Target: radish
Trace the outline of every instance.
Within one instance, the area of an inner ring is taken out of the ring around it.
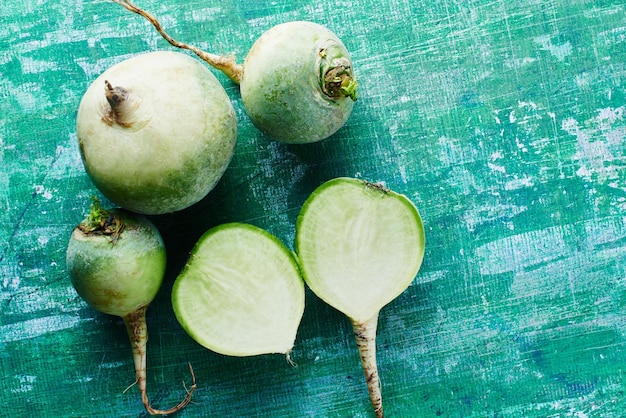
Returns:
[[[191,369],[193,382],[184,400],[174,407],[166,410],[161,410],[151,407],[148,399],[146,385],[147,376],[146,355],[147,334],[146,311],[160,288],[165,273],[166,261],[166,253],[163,241],[156,227],[145,217],[121,209],[103,210],[95,198],[89,216],[73,230],[66,253],[66,265],[73,285],[77,292],[87,303],[100,312],[121,317],[126,327],[131,342],[137,382],[140,390],[143,405],[150,414],[166,415],[182,409],[190,402],[192,394],[196,387],[195,378]]]
[[[201,200],[212,190],[225,171],[233,156],[237,135],[237,120],[229,99],[216,77],[197,60],[179,52],[153,52],[132,57],[113,66],[96,78],[85,93],[80,103],[77,116],[77,134],[81,156],[86,170],[95,185],[107,198],[123,208],[142,214],[161,214],[181,210]]]
[[[111,0],[130,11],[138,14],[149,20],[160,34],[173,46],[191,51],[212,66],[225,74],[234,82],[239,85],[244,108],[255,126],[278,141],[295,144],[316,142],[329,137],[344,125],[350,114],[357,96],[357,84],[350,55],[341,41],[335,34],[323,26],[315,23],[299,21],[283,23],[268,30],[255,42],[242,65],[236,63],[233,58],[211,54],[192,46],[175,40],[168,35],[154,16],[126,0]]]
[[[203,346],[221,354],[233,356],[248,356],[275,353],[285,354],[288,359],[304,309],[304,285],[295,257],[275,236],[255,226],[241,223],[229,223],[212,228],[201,237],[192,252],[189,260],[175,282],[172,292],[172,301],[175,314],[181,325],[192,338]]]
[[[424,256],[425,237],[423,225],[418,211],[409,199],[380,185],[353,178],[338,178],[329,181],[318,187],[305,202],[298,216],[296,226],[296,250],[304,280],[314,293],[328,304],[345,314],[352,324],[366,380],[371,402],[378,417],[383,417],[382,395],[376,360],[376,332],[379,313],[382,308],[402,293],[411,283],[418,272]]]

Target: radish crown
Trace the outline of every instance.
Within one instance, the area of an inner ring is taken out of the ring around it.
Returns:
[[[92,196],[92,202],[90,206],[90,212],[86,218],[77,227],[86,235],[92,234],[97,235],[106,235],[111,237],[111,242],[115,243],[124,229],[124,225],[121,219],[113,213],[102,208],[97,197]]]
[[[320,84],[324,93],[331,98],[335,99],[343,97],[350,97],[353,101],[357,101],[357,90],[358,84],[353,74],[350,58],[346,57],[342,47],[334,44],[320,51]]]

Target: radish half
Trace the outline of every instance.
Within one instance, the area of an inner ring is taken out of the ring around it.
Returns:
[[[175,314],[181,325],[192,338],[204,347],[221,354],[233,356],[248,356],[275,353],[290,354],[304,310],[304,284],[295,258],[277,237],[255,226],[241,223],[230,223],[215,227],[204,234],[193,249],[189,260],[175,282],[172,293],[172,301]]]
[[[345,314],[352,323],[371,400],[378,417],[383,417],[382,396],[376,362],[376,348],[375,341],[379,311],[403,292],[411,283],[417,274],[423,260],[425,243],[425,233],[419,212],[408,198],[376,184],[353,178],[338,178],[329,181],[317,188],[305,202],[297,219],[296,236],[296,250],[304,279],[313,292],[328,304]]]

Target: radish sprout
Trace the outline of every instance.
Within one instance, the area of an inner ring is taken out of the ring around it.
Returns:
[[[148,337],[146,318],[146,310],[158,292],[165,274],[166,254],[162,239],[156,227],[145,217],[119,209],[103,210],[95,198],[90,213],[73,231],[68,246],[66,256],[66,265],[73,285],[77,292],[87,303],[100,312],[121,317],[125,325],[131,342],[137,383],[140,389],[142,402],[146,410],[152,415],[166,415],[179,411],[189,403],[196,387],[195,378],[191,364],[192,385],[186,396],[178,405],[166,410],[154,409],[149,402],[146,385],[147,381],[146,348]]]
[[[380,310],[404,291],[411,283],[417,274],[423,260],[425,240],[423,225],[418,211],[409,199],[380,185],[353,178],[338,178],[329,181],[318,187],[305,202],[297,219],[296,228],[296,250],[304,280],[314,293],[328,304],[346,315],[352,324],[372,404],[378,417],[383,417],[382,395],[376,360],[376,330]]]
[[[357,97],[357,82],[353,72],[353,65],[349,54],[341,40],[330,30],[316,23],[299,21],[283,23],[268,30],[255,42],[242,64],[237,64],[232,56],[221,56],[208,53],[188,44],[177,41],[167,34],[154,16],[127,0],[111,0],[132,12],[141,15],[151,23],[162,37],[175,47],[191,51],[210,65],[226,74],[233,82],[239,85],[244,108],[256,127],[278,141],[296,144],[316,142],[329,137],[346,123]]]

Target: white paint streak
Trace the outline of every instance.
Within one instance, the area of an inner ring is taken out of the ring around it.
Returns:
[[[624,106],[616,108],[611,108],[611,107],[599,109],[597,119],[600,130],[610,129],[615,122],[624,118]]]
[[[83,308],[84,304],[65,303],[68,300],[76,299],[76,292],[71,284],[68,283],[65,287],[56,288],[54,293],[43,291],[41,287],[37,286],[21,286],[21,280],[18,275],[10,279],[6,279],[3,283],[4,287],[14,290],[20,289],[7,300],[7,306],[3,313],[6,315],[14,315],[33,314],[37,312],[52,311],[66,313],[73,312]],[[43,285],[47,282],[46,272],[50,270],[38,269],[27,270],[21,273],[22,278],[28,278],[36,280]],[[55,262],[50,262],[52,267]]]
[[[426,272],[418,274],[418,275],[412,285],[422,284],[432,282],[444,278],[448,272],[443,270],[435,271]]]
[[[463,146],[465,142],[464,140],[442,136],[438,138],[438,143],[440,150],[440,158],[441,162],[444,167],[464,164],[465,163],[474,161],[478,156],[478,150]]]
[[[518,107],[521,108],[529,108],[535,110],[538,108],[537,104],[531,101],[518,101]]]
[[[566,57],[572,54],[573,49],[571,43],[568,41],[562,44],[558,45],[553,44],[550,35],[540,35],[542,36],[535,37],[534,41],[540,45],[541,45],[541,49],[547,51],[552,55],[559,61],[564,61]]]
[[[598,33],[598,38],[602,40],[605,45],[609,47],[626,41],[626,26],[621,27],[613,28],[612,29]]]
[[[94,79],[110,67],[119,62],[132,57],[137,54],[127,54],[125,55],[118,55],[113,57],[97,60],[85,58],[79,58],[75,60],[75,63],[81,67],[85,74],[88,79]]]
[[[43,72],[59,70],[59,66],[54,62],[50,61],[38,60],[28,57],[22,56],[20,59],[20,63],[22,67],[22,72],[25,74],[32,74],[43,73]]]
[[[52,197],[52,193],[48,190],[42,185],[35,185],[34,187],[36,195],[40,195],[45,198],[43,199],[50,200]]]
[[[3,273],[2,288],[5,289],[13,291],[17,290],[20,286],[21,280],[19,276],[15,276],[9,277],[8,275],[4,274]]]
[[[121,367],[122,367],[126,364],[124,362],[116,361],[118,362],[114,362],[100,363],[98,367],[98,368],[105,369],[113,369]]]
[[[523,58],[511,59],[504,62],[505,66],[512,69],[518,68],[534,63],[536,60],[536,58],[529,57],[525,57]]]
[[[192,10],[190,15],[191,19],[190,20],[197,23],[215,21],[222,17],[223,13],[221,7],[206,7]]]
[[[504,166],[493,164],[495,163],[488,162],[487,164],[489,168],[493,171],[499,172],[504,174],[505,172],[506,174],[506,169]]]
[[[588,88],[595,79],[596,77],[588,72],[583,72],[581,73],[576,75],[575,78],[575,82],[577,86],[581,89],[583,89]]]
[[[515,190],[526,187],[531,187],[535,184],[532,178],[527,176],[525,176],[520,178],[515,178],[505,183],[504,188],[508,191]]]
[[[37,379],[37,376],[27,375],[23,374],[19,374],[14,376],[19,382],[19,388],[12,388],[11,391],[13,393],[23,393],[30,392],[34,388],[34,384]]]
[[[279,23],[282,23],[288,21],[298,20],[298,13],[294,12],[289,12],[285,13],[265,16],[251,19],[247,20],[247,22],[251,28],[266,30]]]
[[[18,341],[32,338],[58,331],[72,328],[84,320],[75,315],[53,315],[45,317],[33,319],[11,324],[0,326],[0,343],[5,343]]]
[[[575,174],[591,182],[598,182],[602,184],[614,182],[620,179],[621,166],[618,161],[624,157],[623,145],[626,141],[626,126],[622,126],[624,121],[625,106],[615,108],[606,108],[598,109],[597,116],[587,121],[583,124],[571,117],[563,120],[560,127],[567,133],[576,137],[578,150],[572,158],[580,164]]]
[[[487,243],[477,248],[475,253],[480,266],[480,272],[485,275],[494,274],[500,274],[513,271],[519,271],[566,256],[569,251],[563,236],[563,230],[557,226],[540,230],[532,231],[503,238]]]
[[[528,206],[520,206],[509,204],[499,204],[497,205],[488,205],[469,209],[464,213],[463,218],[466,226],[470,232],[474,231],[477,225],[487,222],[501,221],[505,222],[515,216],[528,210]]]
[[[72,133],[65,145],[58,145],[55,151],[54,162],[49,168],[47,178],[58,180],[65,180],[70,177],[79,176],[83,175],[84,169],[80,155],[76,133]]]

